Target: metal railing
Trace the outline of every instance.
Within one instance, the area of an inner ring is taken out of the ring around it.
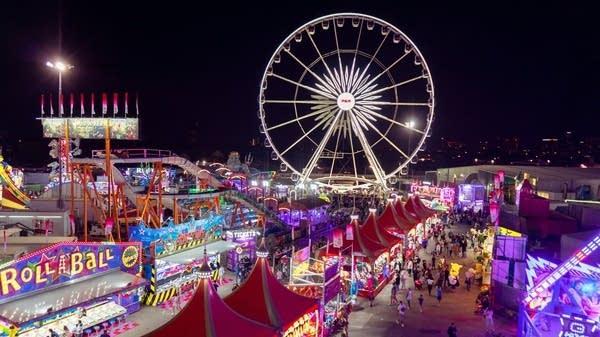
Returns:
[[[111,150],[111,154],[119,158],[148,158],[167,157],[176,156],[173,152],[169,150],[153,149],[115,149]],[[92,158],[105,158],[106,154],[105,150],[92,150]]]

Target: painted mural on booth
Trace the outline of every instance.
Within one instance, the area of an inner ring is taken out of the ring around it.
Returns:
[[[59,243],[12,261],[0,267],[0,299],[7,297],[18,295],[45,288],[97,273],[118,269],[133,274],[140,274],[141,244],[137,242],[131,243]]]

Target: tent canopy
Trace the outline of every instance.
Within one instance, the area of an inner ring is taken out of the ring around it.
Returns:
[[[295,322],[305,314],[318,309],[318,301],[295,293],[283,286],[273,275],[265,257],[259,257],[249,276],[243,284],[231,294],[224,299],[225,303],[234,310],[244,316],[277,329],[285,329]],[[244,332],[243,335],[248,336],[254,336],[253,334]]]
[[[361,229],[366,237],[381,244],[382,245],[389,248],[400,241],[400,239],[389,232],[385,229],[382,222],[380,220],[382,219],[376,219],[375,211],[371,211],[364,223]]]
[[[389,230],[403,234],[407,233],[414,227],[406,220],[402,219],[397,213],[394,207],[392,202],[388,202],[385,209],[377,220],[379,227],[385,230]]]
[[[417,225],[420,221],[416,216],[407,211],[403,202],[398,198],[395,203],[394,206],[396,213],[401,220],[401,221],[409,224],[411,228]]]
[[[223,337],[240,336],[273,337],[277,336],[276,330],[271,327],[265,325],[246,318],[237,313],[227,306],[215,291],[210,278],[204,278],[199,281],[198,288],[190,301],[178,314],[165,325],[157,330],[147,335],[149,337],[169,337],[173,336],[182,337]],[[257,293],[250,302],[256,302],[258,298]]]

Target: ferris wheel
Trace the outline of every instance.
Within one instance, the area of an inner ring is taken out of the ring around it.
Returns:
[[[292,32],[276,49],[269,61],[262,78],[259,99],[260,132],[265,134],[265,146],[272,148],[271,159],[281,161],[280,171],[291,171],[291,178],[300,188],[313,183],[337,189],[350,189],[377,186],[384,189],[397,182],[398,175],[406,174],[408,164],[416,162],[418,151],[423,150],[434,116],[434,87],[426,61],[414,43],[396,27],[378,18],[357,13],[343,13],[324,16],[309,22]]]

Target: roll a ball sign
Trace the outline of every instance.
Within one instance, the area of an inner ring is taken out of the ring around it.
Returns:
[[[139,274],[139,268],[141,247],[139,243],[59,243],[24,256],[0,267],[0,299],[37,290],[101,272],[118,269],[132,274]]]

